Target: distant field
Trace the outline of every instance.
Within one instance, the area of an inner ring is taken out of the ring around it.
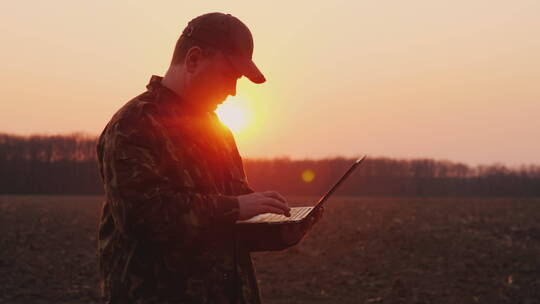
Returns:
[[[540,199],[473,198],[469,199],[371,198],[339,197],[328,204],[324,218],[300,245],[282,252],[254,253],[264,303],[540,303]],[[95,196],[0,196],[0,303],[98,303],[97,286],[96,234],[101,197]],[[311,200],[295,198],[293,203]]]

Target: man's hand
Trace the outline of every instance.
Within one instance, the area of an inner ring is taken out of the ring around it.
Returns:
[[[285,198],[276,191],[267,191],[263,192],[255,192],[250,194],[238,196],[239,206],[239,220],[246,220],[254,216],[265,213],[271,213],[282,214],[286,216],[290,216],[290,209]]]
[[[310,216],[300,223],[299,224],[283,225],[283,229],[281,231],[281,237],[285,244],[293,245],[298,243],[306,234],[312,227],[315,224],[322,218],[324,211],[323,207],[317,207]]]

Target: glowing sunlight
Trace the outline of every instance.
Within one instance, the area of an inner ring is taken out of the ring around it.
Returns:
[[[236,96],[230,96],[226,101],[217,108],[216,113],[221,121],[232,131],[236,133],[243,131],[249,124],[251,120],[251,112],[249,111],[249,107],[247,103],[243,98]]]

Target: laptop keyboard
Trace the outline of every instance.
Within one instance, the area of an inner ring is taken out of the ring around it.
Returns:
[[[271,213],[267,213],[261,214],[244,221],[238,221],[244,223],[249,223],[278,222],[282,222],[297,221],[303,219],[314,207],[293,207],[290,212],[292,216],[288,217],[280,214]]]

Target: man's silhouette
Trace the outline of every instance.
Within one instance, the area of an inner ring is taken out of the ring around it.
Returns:
[[[250,245],[242,242],[235,228],[235,222],[268,212],[288,215],[290,209],[285,199],[276,191],[254,192],[247,183],[241,159],[231,132],[217,119],[214,110],[227,96],[236,94],[236,81],[244,75],[255,83],[263,83],[265,78],[252,61],[253,41],[250,31],[240,20],[228,14],[210,13],[191,20],[177,42],[171,64],[164,77],[152,76],[145,92],[131,100],[116,112],[101,134],[97,147],[100,171],[106,193],[99,231],[99,251],[102,292],[107,303],[260,303],[259,294],[250,255]],[[307,224],[291,232],[293,240],[305,234],[320,213]]]

